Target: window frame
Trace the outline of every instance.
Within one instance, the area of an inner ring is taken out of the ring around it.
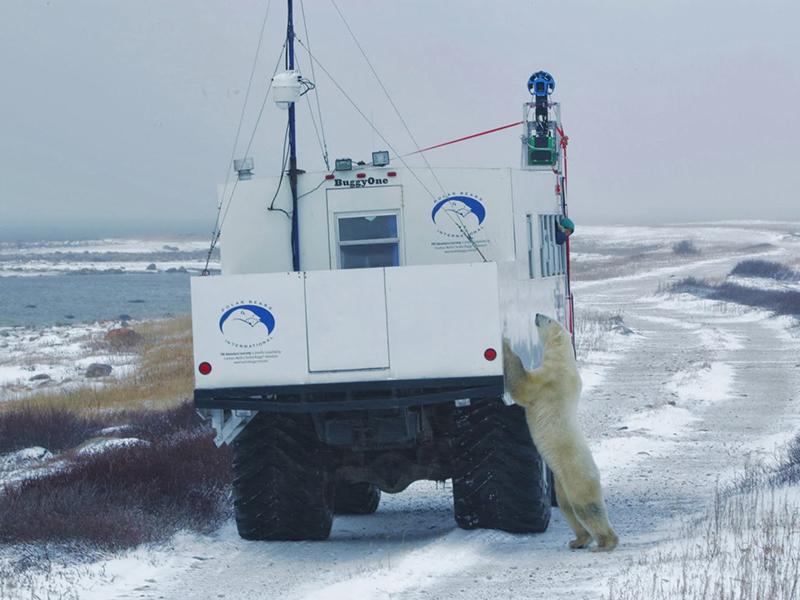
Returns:
[[[550,214],[540,214],[538,219],[539,231],[540,273],[542,278],[548,277],[561,276],[566,275],[566,248],[564,243],[560,245],[556,243],[556,236],[557,220],[562,215],[549,213]]]
[[[334,212],[336,259],[337,269],[343,269],[341,248],[344,246],[366,246],[380,244],[397,244],[397,250],[398,264],[393,266],[402,266],[404,263],[403,259],[402,232],[402,223],[399,210],[386,209],[382,210],[352,211]],[[372,217],[378,217],[381,216],[394,216],[397,233],[396,237],[382,238],[369,238],[358,240],[346,240],[344,241],[340,239],[340,219],[345,218]]]
[[[534,279],[536,277],[535,266],[535,241],[533,225],[533,213],[526,213],[526,229],[527,243],[528,265],[528,274],[530,279]]]

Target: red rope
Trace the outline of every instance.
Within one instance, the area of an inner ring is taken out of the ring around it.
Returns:
[[[523,124],[523,120],[513,123],[491,129],[459,138],[446,142],[434,145],[402,156],[405,157],[425,152],[442,147],[464,141],[503,130]]]
[[[558,125],[557,130],[560,137],[560,144],[562,148],[564,156],[564,176],[565,186],[566,188],[567,174],[567,148],[569,141],[569,137],[565,134],[563,129]]]
[[[569,321],[570,331],[574,338],[574,300],[571,288],[571,272],[570,249],[570,241],[567,237],[566,244],[566,273],[567,281],[570,287],[568,300],[569,304],[570,317]],[[563,193],[566,194],[567,190],[568,171],[567,148],[569,142],[569,138],[564,132],[563,127],[557,126],[557,131],[560,137],[560,144],[563,151],[564,159],[564,179],[563,177],[564,188]],[[557,182],[557,188],[561,187]]]

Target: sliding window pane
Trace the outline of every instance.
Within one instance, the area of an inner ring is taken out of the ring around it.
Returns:
[[[386,267],[393,266],[399,266],[399,243],[381,243],[379,244],[365,244],[344,246],[340,246],[341,269]]]
[[[368,216],[340,217],[338,221],[339,225],[339,241],[358,241],[362,240],[396,238],[398,237],[397,220],[396,215],[380,215],[374,216],[366,215]]]

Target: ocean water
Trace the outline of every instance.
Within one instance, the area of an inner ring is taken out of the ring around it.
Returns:
[[[70,323],[89,323],[97,321],[123,318],[132,319],[146,319],[190,313],[190,275],[183,273],[148,274],[138,273],[124,274],[91,274],[2,277],[0,281],[0,327],[17,326],[39,327]]]
[[[195,239],[169,239],[147,240],[112,239],[106,240],[60,242],[46,241],[20,244],[0,243],[0,327],[46,327],[63,324],[75,324],[117,319],[147,319],[190,313],[190,276],[199,275],[205,264],[207,241]],[[216,254],[210,266],[214,271],[219,268]]]

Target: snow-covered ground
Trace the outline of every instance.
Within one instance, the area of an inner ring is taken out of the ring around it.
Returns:
[[[175,239],[112,239],[77,241],[0,242],[0,276],[28,276],[85,273],[120,272],[132,273],[143,272],[163,272],[182,269],[200,272],[204,267],[210,241],[193,238]],[[216,254],[209,268],[219,268]]]
[[[119,378],[131,372],[135,365],[138,353],[111,351],[103,341],[107,330],[122,326],[121,322],[110,321],[83,325],[69,325],[37,328],[31,327],[0,327],[0,402],[22,396],[38,390],[101,384],[104,378],[90,380],[85,377],[87,367],[94,363],[112,365],[111,377]]]
[[[686,533],[686,520],[703,512],[712,503],[718,486],[732,480],[750,458],[768,458],[800,428],[800,338],[794,320],[736,306],[664,292],[664,285],[686,276],[723,279],[740,259],[755,257],[793,263],[800,258],[800,224],[733,223],[666,227],[582,227],[573,243],[578,257],[590,255],[591,263],[604,264],[603,278],[587,277],[573,286],[578,308],[622,316],[628,329],[609,332],[580,356],[585,385],[580,417],[603,477],[610,517],[620,537],[620,547],[610,555],[567,549],[571,532],[556,508],[548,531],[538,535],[514,535],[497,531],[462,531],[454,525],[450,483],[418,482],[401,494],[384,496],[376,515],[337,517],[328,542],[266,543],[241,541],[232,522],[209,536],[179,535],[163,547],[143,548],[106,560],[77,567],[54,567],[14,589],[0,587],[0,598],[30,597],[31,588],[87,599],[135,598],[340,599],[430,599],[605,598],[624,575],[651,556],[665,556]],[[691,238],[701,253],[676,257],[671,251],[672,243]],[[678,576],[679,567],[664,564],[660,577]],[[798,505],[798,494],[788,494],[788,500]],[[631,262],[629,256],[643,254],[650,256]]]
[[[118,252],[133,253],[161,253],[165,251],[181,251],[206,250],[209,244],[208,240],[189,238],[185,239],[165,238],[151,239],[110,238],[95,240],[63,241],[11,242],[0,242],[0,257],[25,253],[35,255],[39,254],[59,253],[63,254],[88,252],[93,253]]]

